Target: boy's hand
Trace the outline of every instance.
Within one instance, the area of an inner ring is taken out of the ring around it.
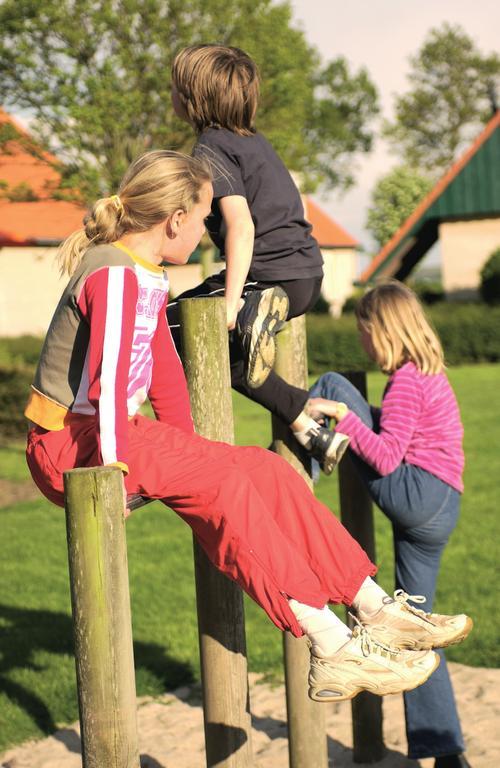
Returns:
[[[227,326],[228,330],[233,330],[236,324],[237,316],[244,303],[244,299],[240,298],[236,307],[231,307],[227,304]]]

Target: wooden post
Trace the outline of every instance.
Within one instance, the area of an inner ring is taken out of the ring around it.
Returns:
[[[203,240],[200,246],[200,259],[202,274],[202,279],[204,280],[211,276],[214,270],[214,254],[215,250],[213,244],[209,243],[203,243]]]
[[[308,698],[307,683],[310,655],[305,638],[297,639],[289,633],[284,633],[284,650],[290,768],[326,768],[328,764],[327,745],[325,729],[324,704],[319,704]],[[307,358],[305,324],[305,317],[301,316],[288,322],[283,330],[277,337],[277,352],[275,371],[288,382],[299,387],[307,388]],[[272,420],[274,449],[291,463],[294,468],[305,478],[312,488],[310,459],[292,436],[288,426],[273,415]]]
[[[199,545],[194,539],[195,568],[207,762],[207,768],[245,768],[252,765],[251,734],[243,600],[241,589],[214,568]],[[181,299],[180,308],[183,356],[196,432],[208,438],[233,443],[234,437],[225,299],[220,298]]]
[[[373,514],[371,498],[361,480],[348,453],[347,453],[338,466],[339,478],[340,502],[342,523],[367,553],[371,560],[375,563],[375,540]],[[368,692],[362,692],[352,702],[353,742],[354,747],[353,754],[354,762],[365,763],[377,762],[382,759],[385,753],[382,729],[382,702],[380,698]],[[342,374],[367,398],[366,376],[365,372],[350,372]]]
[[[100,467],[88,469],[77,469],[64,473],[68,550],[82,747],[83,768],[139,768],[138,742],[137,738],[135,682],[122,488],[122,472],[117,468]]]

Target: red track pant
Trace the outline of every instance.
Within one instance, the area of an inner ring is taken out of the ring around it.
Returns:
[[[373,575],[377,570],[362,549],[330,511],[314,497],[304,481],[284,459],[264,449],[256,447],[238,447],[206,439],[137,415],[129,423],[129,474],[125,480],[127,491],[161,499],[188,523],[215,567],[234,580],[264,609],[275,625],[300,637],[302,632],[288,604],[288,598],[320,608],[327,602],[350,604],[366,576]],[[47,432],[39,428],[32,429],[28,436],[27,459],[33,478],[44,495],[56,504],[64,506],[62,472],[71,468],[100,465],[100,456],[95,421],[89,417],[75,417],[71,424],[61,431]]]

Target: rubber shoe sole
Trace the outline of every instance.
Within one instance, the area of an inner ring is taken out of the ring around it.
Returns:
[[[258,305],[256,317],[252,325],[247,362],[247,383],[250,388],[258,388],[265,382],[274,365],[276,353],[275,335],[281,330],[287,318],[289,306],[288,296],[279,286],[262,291]]]

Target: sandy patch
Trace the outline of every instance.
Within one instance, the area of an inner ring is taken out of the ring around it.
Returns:
[[[142,768],[205,768],[202,710],[197,689],[186,687],[153,700],[145,699],[139,701],[138,720]],[[472,668],[450,662],[449,666],[456,694],[467,746],[467,756],[473,768],[498,768],[500,762],[500,669]],[[254,674],[251,678],[251,706],[253,718],[252,742],[255,768],[287,768],[288,761],[285,699],[283,686],[273,687],[260,683]],[[29,742],[0,755],[0,768],[81,768],[79,730],[77,724],[60,730],[50,737],[37,742]],[[381,768],[432,768],[433,760],[410,761],[406,757],[402,696],[392,696],[384,698],[384,737],[387,748],[387,756],[377,764]],[[329,765],[338,768],[353,767],[350,702],[326,705]]]

